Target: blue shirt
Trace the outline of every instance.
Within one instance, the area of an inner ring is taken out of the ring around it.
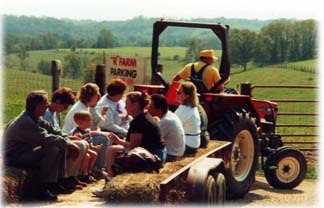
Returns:
[[[45,113],[43,117],[43,119],[47,121],[55,128],[60,129],[60,124],[59,126],[60,120],[58,113],[54,112],[53,113],[48,109],[50,108],[48,108]]]

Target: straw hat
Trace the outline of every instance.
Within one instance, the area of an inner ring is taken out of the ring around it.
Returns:
[[[200,57],[209,57],[213,59],[215,62],[218,58],[214,56],[214,50],[203,50],[201,51],[200,52]]]

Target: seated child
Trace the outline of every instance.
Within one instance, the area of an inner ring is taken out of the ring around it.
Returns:
[[[111,133],[107,132],[91,131],[90,128],[92,123],[92,119],[91,114],[87,111],[76,111],[73,118],[77,126],[71,131],[70,135],[75,137],[73,138],[86,140],[89,144],[89,149],[84,160],[83,166],[81,170],[81,174],[80,179],[81,181],[89,183],[96,181],[94,177],[92,175],[92,171],[96,161],[98,152],[102,146],[102,144],[100,145],[96,145],[94,146],[92,142],[92,137],[98,135],[102,135],[108,138],[109,138],[110,134]]]

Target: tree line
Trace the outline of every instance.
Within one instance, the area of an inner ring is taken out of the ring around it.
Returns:
[[[257,31],[247,29],[231,28],[228,35],[229,52],[231,63],[242,66],[243,70],[247,70],[248,63],[253,63],[259,66],[316,58],[317,52],[317,23],[313,19],[297,21],[295,20],[280,19],[271,22],[261,28]],[[64,48],[70,48],[72,52],[63,59],[67,65],[65,75],[72,78],[85,68],[93,70],[94,66],[88,63],[103,63],[102,59],[105,55],[98,55],[91,60],[75,52],[77,48],[111,48],[121,46],[118,37],[111,31],[107,29],[101,29],[96,37],[75,37],[65,34],[57,34],[46,32],[37,35],[17,34],[5,34],[5,53],[15,53],[20,61],[20,68],[26,70],[28,67],[27,59],[29,50],[42,50]],[[220,43],[213,33],[209,35],[201,31],[194,31],[180,41],[181,37],[178,37],[178,32],[182,33],[182,30],[177,29],[169,31],[161,40],[161,46],[177,46],[188,47],[184,58],[174,57],[174,61],[188,62],[197,60],[200,50],[206,48],[220,49]],[[48,61],[42,61],[38,65],[38,71],[44,74],[49,74]],[[141,46],[151,46],[151,40],[141,42],[137,42]],[[134,34],[128,41],[132,42],[136,42],[136,35]],[[143,32],[147,26],[144,23],[142,27]]]
[[[116,46],[114,38],[112,32],[106,29],[102,29],[99,33],[96,39],[88,38],[74,38],[70,36],[54,34],[46,32],[40,34],[36,36],[26,35],[5,35],[4,43],[5,47],[5,53],[7,54],[14,53],[18,53],[24,50],[45,50],[63,48],[107,48],[111,48]]]
[[[291,62],[316,58],[318,49],[317,44],[318,34],[316,21],[311,19],[299,21],[293,21],[282,19],[280,19],[269,24],[261,29],[260,33],[256,33],[245,29],[233,29],[230,33],[228,42],[230,51],[231,63],[241,65],[245,71],[247,68],[247,63],[251,62],[251,61],[259,65],[264,65]]]
[[[7,54],[18,52],[21,44],[29,50],[43,50],[57,48],[85,48],[108,47],[104,45],[104,38],[99,38],[100,34],[104,34],[108,31],[114,35],[109,42],[114,47],[132,46],[147,47],[151,46],[152,34],[152,24],[161,18],[150,18],[142,16],[135,17],[131,19],[123,21],[104,21],[82,20],[59,19],[48,17],[18,16],[10,15],[3,15],[3,31],[5,42],[4,50]],[[163,34],[163,38],[160,42],[160,46],[179,46],[186,47],[192,38],[201,37],[201,39],[214,38],[212,34],[208,34],[198,29],[176,28],[169,28]],[[182,19],[177,21],[186,21],[211,23],[220,22],[229,25],[233,28],[246,29],[257,32],[264,26],[274,20],[255,20],[227,18],[219,17],[221,18],[208,18]]]

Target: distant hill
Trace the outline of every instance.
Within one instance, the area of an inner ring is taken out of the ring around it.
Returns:
[[[4,15],[3,19],[4,31],[4,35],[27,35],[36,36],[42,33],[48,32],[49,33],[56,34],[62,37],[66,36],[74,38],[90,38],[95,39],[101,29],[109,29],[118,40],[120,44],[127,43],[133,40],[139,41],[140,40],[145,41],[139,45],[145,46],[145,45],[149,46],[150,44],[152,32],[152,26],[155,21],[159,20],[159,18],[149,18],[141,16],[135,17],[135,18],[123,21],[105,21],[83,20],[60,19],[49,17],[17,16],[9,15]],[[213,23],[221,23],[229,25],[232,28],[246,29],[258,32],[264,26],[275,20],[242,19],[230,19],[222,17],[218,18],[209,18],[179,19],[176,21],[185,21]],[[183,39],[204,35],[198,30],[189,30],[185,28],[173,28],[167,30],[165,35],[172,45],[180,37]]]

